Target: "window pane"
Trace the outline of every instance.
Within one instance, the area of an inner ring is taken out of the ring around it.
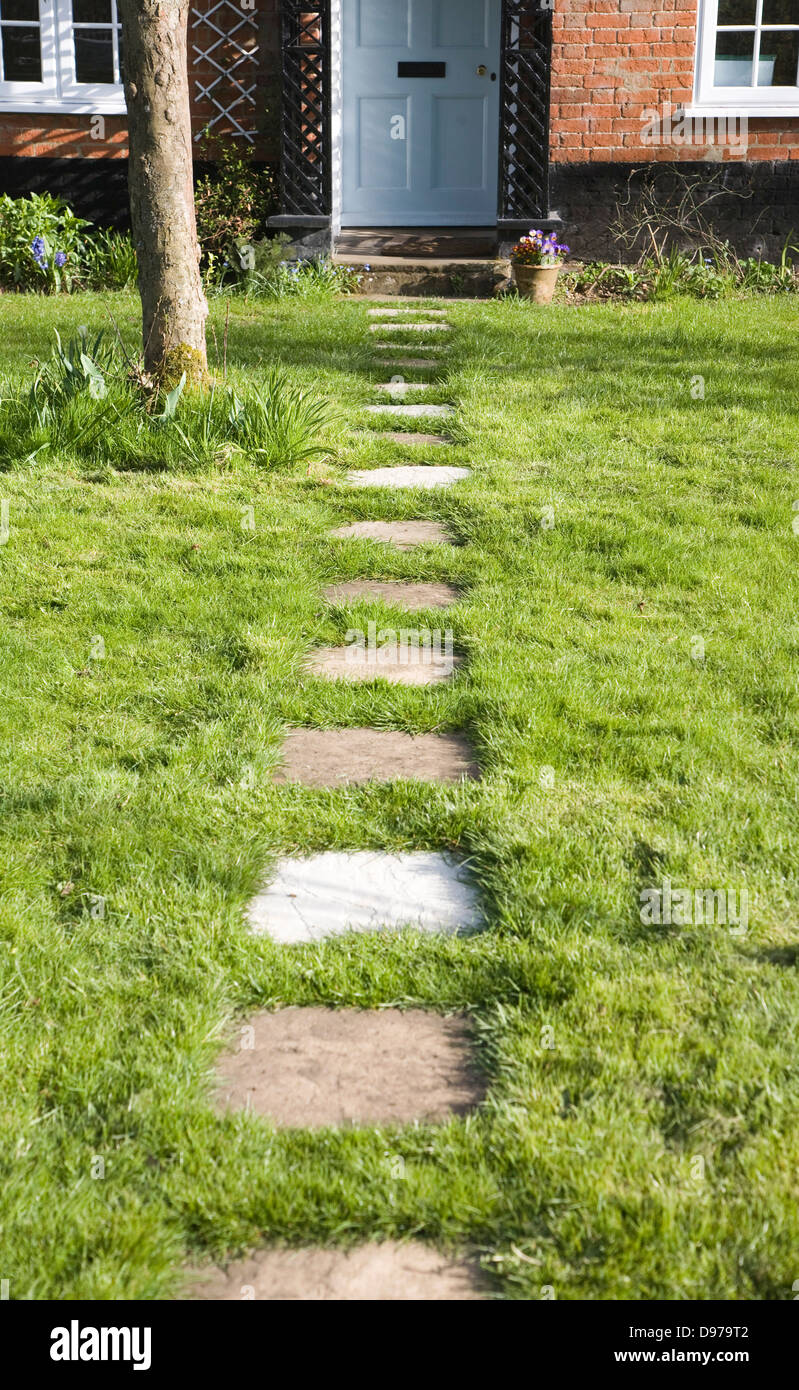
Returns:
[[[4,20],[32,21],[39,22],[39,5],[38,0],[0,0],[0,17]]]
[[[799,24],[799,0],[764,0],[763,7],[763,24]]]
[[[761,37],[760,55],[758,65],[758,86],[796,86],[798,81],[797,72],[799,65],[799,31],[773,31],[763,30]]]
[[[77,81],[83,83],[114,83],[112,34],[110,29],[74,29],[76,76]]]
[[[42,78],[39,27],[12,27],[3,25],[2,31],[3,74],[6,81],[42,82]]]
[[[722,32],[718,32],[715,59],[714,86],[721,87],[742,86],[747,87],[752,85],[752,63],[755,36],[754,32],[744,33]]]
[[[73,22],[78,23],[86,23],[95,24],[112,22],[112,9],[111,0],[72,0]]]
[[[756,0],[719,0],[718,9],[718,25],[722,26],[729,25],[754,25],[756,14]]]

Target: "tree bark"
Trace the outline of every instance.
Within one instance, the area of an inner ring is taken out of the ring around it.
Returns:
[[[205,332],[208,308],[202,286],[193,192],[192,142],[187,63],[187,26],[190,0],[117,0],[122,27],[129,142],[129,181],[132,233],[138,259],[138,283],[141,296],[145,369],[165,385],[173,385],[185,370],[188,384],[203,385],[208,381]]]

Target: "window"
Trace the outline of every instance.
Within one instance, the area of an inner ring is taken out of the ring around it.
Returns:
[[[697,106],[751,114],[799,113],[799,0],[703,0],[700,16],[696,90]]]
[[[116,0],[0,0],[0,105],[6,109],[38,111],[42,109],[109,113],[124,112],[121,33]]]

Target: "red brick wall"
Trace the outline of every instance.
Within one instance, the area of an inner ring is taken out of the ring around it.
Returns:
[[[550,157],[558,163],[662,161],[739,158],[733,148],[706,144],[646,143],[642,138],[646,109],[662,111],[667,102],[673,110],[691,100],[696,46],[697,0],[657,0],[657,9],[641,0],[554,0]],[[799,118],[748,118],[746,159],[799,159]]]

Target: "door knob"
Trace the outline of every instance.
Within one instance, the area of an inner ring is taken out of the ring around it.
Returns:
[[[476,68],[476,74],[481,77],[483,77],[486,75],[487,69],[485,65],[481,64]]]

